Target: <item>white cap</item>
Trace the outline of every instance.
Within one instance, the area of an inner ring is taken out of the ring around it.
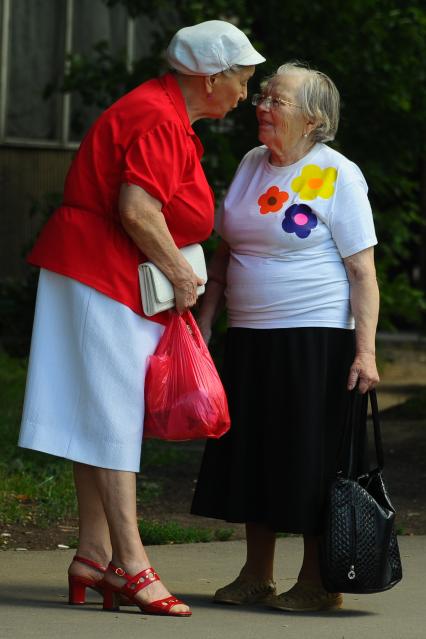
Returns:
[[[211,20],[193,26],[180,29],[173,37],[166,51],[166,58],[171,67],[183,74],[188,75],[208,76],[228,69],[234,65],[250,66],[265,62],[265,58],[256,51],[245,34],[231,23],[219,20]]]

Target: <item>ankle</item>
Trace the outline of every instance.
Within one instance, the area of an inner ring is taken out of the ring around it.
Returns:
[[[107,567],[111,559],[111,549],[106,549],[105,547],[90,543],[81,544],[80,543],[76,551],[75,555],[86,558],[98,563],[103,566]]]
[[[146,556],[135,557],[131,557],[113,554],[113,556],[111,560],[111,564],[116,568],[120,568],[124,570],[127,574],[133,575],[152,566]],[[113,568],[113,572],[115,572]]]
[[[257,566],[253,566],[245,564],[241,570],[240,576],[248,581],[265,582],[273,581],[273,573],[271,570],[267,570],[263,567]]]

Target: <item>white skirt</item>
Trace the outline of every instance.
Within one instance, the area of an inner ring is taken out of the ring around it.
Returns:
[[[140,467],[144,412],[144,385],[147,357],[154,352],[164,330],[164,326],[141,317],[124,305],[77,281],[45,270],[41,270],[38,288],[28,373],[19,445],[86,464],[110,469],[137,472]]]

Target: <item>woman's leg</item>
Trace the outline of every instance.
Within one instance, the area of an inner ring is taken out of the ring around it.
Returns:
[[[241,573],[248,577],[253,577],[262,581],[273,578],[273,568],[276,536],[274,531],[262,524],[248,523],[246,525],[247,549],[247,559]],[[319,563],[319,537],[304,535],[304,553],[302,566],[299,573],[298,580],[311,582],[321,584],[320,568]]]
[[[298,581],[302,581],[314,583],[320,585],[322,584],[320,573],[319,556],[319,537],[305,535],[303,536],[304,542],[304,553],[302,566],[299,573]]]
[[[247,552],[246,561],[238,577],[232,582],[216,591],[214,601],[218,603],[239,604],[252,604],[266,601],[276,593],[273,577],[273,569],[276,533],[264,524],[248,522],[246,526]]]
[[[112,552],[109,529],[101,497],[96,484],[93,479],[93,467],[79,463],[74,463],[73,468],[79,515],[79,540],[76,555],[95,561],[106,567],[111,559]],[[99,580],[103,578],[103,573],[90,566],[77,562],[72,562],[68,571],[70,575],[87,577]]]
[[[91,467],[92,481],[98,489],[109,528],[112,548],[112,562],[116,567],[121,567],[128,573],[133,575],[150,566],[150,562],[146,553],[139,534],[137,523],[136,500],[136,475],[132,472],[118,471],[107,469]],[[171,595],[160,581],[156,581],[139,592],[135,597],[144,603],[148,603]],[[106,576],[108,582],[118,585],[124,584],[125,580],[109,570]],[[188,610],[188,605],[175,605],[172,610],[176,612]]]
[[[280,594],[268,603],[274,608],[290,612],[311,612],[315,611],[339,609],[343,603],[343,596],[339,593],[331,593],[326,591],[323,586],[320,575],[319,560],[319,537],[304,535],[304,554],[302,566],[299,573],[297,582],[287,591]]]
[[[246,526],[247,552],[246,562],[242,570],[242,575],[261,581],[272,580],[276,537],[275,532],[267,526],[263,524],[248,522]]]

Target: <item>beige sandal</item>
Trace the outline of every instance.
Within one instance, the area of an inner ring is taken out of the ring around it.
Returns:
[[[274,580],[258,581],[239,575],[233,582],[217,590],[213,600],[216,603],[223,603],[237,605],[242,605],[262,603],[267,603],[268,600],[276,595],[276,588]]]
[[[294,612],[306,612],[338,609],[342,607],[343,601],[343,597],[341,593],[328,593],[322,586],[315,583],[307,582],[297,582],[290,590],[275,597],[268,602],[268,607],[280,610]]]

